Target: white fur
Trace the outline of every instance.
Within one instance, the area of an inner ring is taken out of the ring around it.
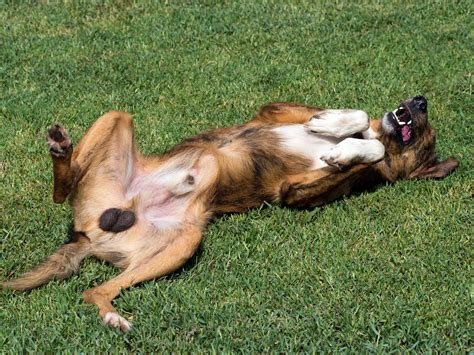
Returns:
[[[383,159],[385,152],[385,147],[380,141],[373,139],[366,140],[364,139],[347,138],[321,155],[321,159],[330,165],[341,166],[347,166],[359,163],[374,163]]]
[[[326,110],[306,125],[285,125],[274,128],[274,132],[280,136],[283,147],[296,154],[300,154],[313,161],[312,169],[318,169],[330,165],[347,165],[353,163],[370,163],[382,159],[385,151],[381,142],[371,138],[376,138],[380,135],[370,128],[367,114],[363,111],[357,110]],[[341,138],[361,131],[365,139]]]
[[[367,130],[362,132],[362,135],[364,139],[376,139],[380,137],[380,133],[375,131],[370,127]]]
[[[171,169],[163,172],[152,178],[156,180],[159,185],[163,185],[171,194],[179,196],[189,193],[195,189],[194,180],[191,184],[187,177],[191,176],[194,178],[195,173],[192,170],[194,169]]]
[[[353,134],[367,130],[369,127],[369,117],[364,111],[358,110],[352,110],[348,109],[344,110],[327,109],[313,117],[306,125],[310,131],[319,134],[339,138],[347,137]]]
[[[103,324],[108,325],[116,328],[120,328],[122,331],[127,332],[131,329],[131,324],[124,318],[115,312],[107,312],[103,318]]]
[[[320,159],[321,153],[328,150],[336,145],[341,140],[336,138],[323,136],[309,132],[305,126],[299,124],[297,125],[285,125],[274,128],[273,131],[280,137],[282,146],[292,153],[300,154],[313,161],[312,169],[318,169],[327,166],[327,163]]]
[[[394,133],[394,128],[390,122],[389,121],[389,113],[385,113],[382,119],[382,129],[385,133],[392,134]]]
[[[180,225],[185,217],[185,212],[188,205],[186,202],[186,195],[195,190],[196,182],[194,179],[196,174],[195,169],[184,167],[170,166],[149,174],[142,174],[135,177],[128,189],[125,196],[127,200],[135,199],[137,203],[136,208],[138,214],[138,218],[142,217],[151,223],[155,228],[162,229],[170,229]],[[192,176],[191,180],[187,177]]]

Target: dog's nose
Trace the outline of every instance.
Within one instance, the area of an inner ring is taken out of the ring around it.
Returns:
[[[421,111],[426,111],[427,109],[427,99],[423,96],[415,96],[413,99],[413,103],[415,107],[416,107]]]

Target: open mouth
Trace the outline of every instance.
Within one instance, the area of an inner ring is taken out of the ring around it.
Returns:
[[[407,109],[401,106],[392,112],[389,113],[389,117],[391,118],[392,124],[395,129],[399,134],[403,143],[403,144],[407,144],[411,141],[413,134],[412,125],[412,121],[411,116]]]

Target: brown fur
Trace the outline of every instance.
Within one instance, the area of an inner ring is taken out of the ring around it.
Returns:
[[[74,218],[75,237],[34,270],[15,280],[4,282],[3,286],[18,290],[34,288],[54,278],[65,278],[78,269],[81,259],[91,255],[110,262],[125,270],[119,276],[101,285],[83,292],[85,301],[97,305],[100,315],[107,324],[128,330],[128,322],[116,314],[111,302],[123,288],[171,273],[183,265],[194,253],[201,241],[203,230],[211,217],[222,213],[241,212],[260,205],[265,201],[297,207],[310,207],[322,205],[367,185],[408,178],[442,178],[456,168],[458,164],[454,157],[439,163],[436,157],[434,132],[428,123],[426,112],[416,111],[412,99],[403,104],[412,111],[414,140],[409,144],[400,144],[398,135],[384,132],[380,120],[370,122],[372,129],[380,134],[379,140],[385,145],[385,159],[374,164],[355,164],[342,171],[332,165],[311,171],[311,162],[308,158],[284,149],[273,129],[276,125],[308,123],[310,118],[323,112],[321,108],[295,104],[275,103],[264,106],[253,120],[244,125],[208,131],[186,140],[160,157],[144,157],[135,149],[132,118],[127,113],[112,111],[97,120],[82,139],[74,151],[68,135],[61,125],[52,126],[48,135],[54,171],[54,202],[63,202],[68,195]]]

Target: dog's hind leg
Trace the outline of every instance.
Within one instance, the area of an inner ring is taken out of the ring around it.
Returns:
[[[44,262],[25,274],[15,279],[3,282],[1,286],[16,290],[28,290],[39,286],[53,279],[63,279],[69,276],[73,273],[78,270],[81,261],[90,254],[90,244],[89,240],[83,233],[75,232],[70,242],[61,247]]]
[[[99,118],[79,143],[74,151],[67,131],[60,125],[54,125],[48,132],[47,140],[53,162],[54,182],[54,192],[53,197],[55,202],[63,202],[68,194],[72,195],[70,201],[73,208],[74,222],[74,236],[71,242],[62,246],[42,264],[17,279],[5,282],[4,287],[20,290],[30,289],[41,285],[54,278],[62,279],[68,276],[78,268],[82,259],[94,253],[92,239],[101,234],[97,232],[101,214],[106,211],[108,206],[122,206],[124,202],[124,186],[132,172],[135,156],[131,116],[120,112],[111,112]],[[112,231],[117,232],[131,227],[135,221],[133,212],[119,213],[113,218],[109,218],[104,222]]]
[[[87,231],[98,226],[103,230],[117,233],[130,228],[135,222],[136,217],[132,207],[132,202],[126,200],[125,195],[126,190],[131,181],[136,170],[136,166],[140,158],[139,154],[135,149],[133,133],[133,122],[131,116],[125,112],[112,111],[101,116],[91,127],[79,142],[72,155],[72,163],[76,168],[75,177],[76,183],[74,192],[70,201],[74,217],[76,230]]]
[[[96,120],[79,142],[72,156],[72,160],[77,163],[82,176],[91,169],[101,169],[101,173],[110,173],[110,175],[114,175],[118,173],[122,176],[133,164],[133,159],[136,154],[134,145],[133,128],[133,122],[132,118],[128,113],[117,111],[110,111]],[[104,163],[106,167],[102,166]]]
[[[54,184],[53,200],[61,204],[81,179],[89,181],[93,178],[101,179],[104,183],[104,176],[109,180],[117,179],[119,184],[125,184],[130,177],[137,154],[135,150],[133,138],[133,125],[131,117],[126,112],[112,111],[98,118],[80,141],[74,151],[71,140],[66,129],[60,124],[53,125],[48,131],[47,140],[53,164]]]
[[[170,236],[170,242],[156,250],[152,254],[140,255],[138,261],[132,261],[130,265],[123,273],[99,286],[88,290],[83,293],[84,299],[87,303],[95,304],[99,309],[99,315],[105,324],[126,331],[130,330],[130,323],[118,314],[111,303],[114,298],[118,296],[120,290],[144,281],[164,276],[175,271],[182,266],[190,259],[201,242],[202,236],[202,229],[195,226],[192,226],[180,231],[171,231],[176,235]]]
[[[73,146],[70,138],[65,128],[59,124],[54,124],[48,131],[47,140],[53,164],[53,174],[54,184],[53,201],[56,203],[62,203],[70,193],[74,182],[74,169],[71,165],[71,159],[73,150]]]

